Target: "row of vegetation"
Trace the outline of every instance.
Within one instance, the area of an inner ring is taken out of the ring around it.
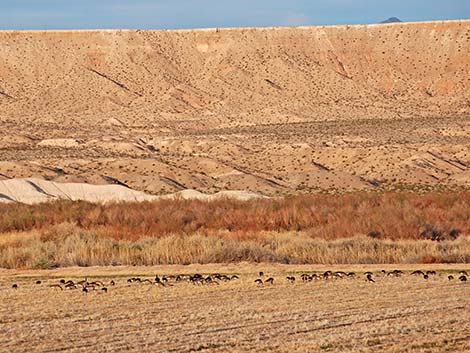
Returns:
[[[9,204],[0,205],[0,267],[14,268],[23,267],[45,267],[79,265],[137,265],[247,261],[262,261],[292,263],[399,263],[422,262],[470,262],[470,200],[470,192],[417,194],[409,193],[387,193],[381,194],[359,193],[339,196],[323,195],[307,195],[275,199],[254,200],[245,202],[231,200],[205,201],[165,200],[154,202],[99,205],[89,203],[64,201],[37,205]]]

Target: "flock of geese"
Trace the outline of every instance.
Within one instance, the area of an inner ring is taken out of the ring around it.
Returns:
[[[311,274],[305,273],[301,274],[300,279],[303,282],[310,282],[316,280],[327,280],[350,279],[357,278],[358,276],[357,272],[331,271],[327,271],[318,274],[316,273]],[[401,277],[405,275],[404,271],[398,270],[388,271],[382,270],[379,273],[375,274],[369,271],[363,273],[365,282],[374,283],[376,282],[375,278],[380,277]],[[425,271],[417,270],[410,273],[411,276],[416,276],[421,277],[425,280],[427,280],[432,276],[439,276],[435,271],[431,270]],[[448,275],[447,278],[450,281],[457,279],[462,282],[467,282],[468,275],[467,271],[459,271],[458,277],[454,275]],[[259,278],[254,281],[258,285],[268,284],[272,285],[274,282],[274,278],[270,277],[263,281],[264,273],[259,271]],[[291,283],[296,283],[296,276],[287,276],[286,280]]]
[[[136,277],[127,278],[127,285],[138,284],[142,284],[155,285],[161,287],[171,287],[176,284],[186,282],[195,285],[218,285],[222,282],[229,282],[239,279],[239,275],[228,275],[217,273],[207,275],[197,274],[185,274],[161,276],[157,275],[152,279]],[[57,283],[49,284],[49,288],[55,288],[59,290],[80,290],[86,293],[90,291],[100,290],[107,294],[108,288],[116,285],[116,281],[112,280],[106,283],[98,280],[90,281],[86,278],[79,281],[60,279]],[[331,271],[326,271],[322,273],[304,273],[299,276],[300,281],[304,283],[309,282],[323,280],[329,280],[352,279],[360,277],[362,275],[355,272]],[[363,272],[365,282],[375,283],[377,278],[384,277],[402,277],[406,275],[403,271],[399,270],[387,271],[383,270],[377,273],[369,272]],[[258,272],[258,278],[254,282],[257,286],[274,285],[274,277],[267,276],[262,272]],[[417,270],[409,273],[409,276],[421,277],[426,281],[432,277],[441,277],[434,271],[430,270],[426,271]],[[448,281],[452,281],[457,280],[466,283],[469,276],[466,271],[460,271],[457,275],[449,274],[447,277]],[[291,275],[286,277],[286,281],[293,284],[297,281],[296,277]],[[15,283],[11,285],[13,289],[18,289],[19,285]],[[41,285],[43,281],[37,280],[35,285]]]

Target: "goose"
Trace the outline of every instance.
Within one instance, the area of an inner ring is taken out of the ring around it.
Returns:
[[[63,290],[63,287],[59,284],[52,284],[48,286],[51,288],[60,288],[58,289]]]
[[[462,270],[462,271],[459,272],[459,276],[460,275],[468,276],[468,275],[467,271]]]
[[[111,286],[115,286],[115,281],[113,280],[111,280],[110,283]]]
[[[262,271],[259,272],[259,277],[263,277],[264,276],[264,272]]]
[[[461,275],[459,278],[460,281],[465,282],[467,281],[467,277],[465,275]]]
[[[271,277],[269,278],[266,280],[265,279],[265,283],[268,283],[272,285],[274,281],[274,278]]]
[[[375,281],[372,277],[372,273],[371,275],[370,273],[366,275],[366,281],[371,283],[375,283]]]
[[[12,285],[13,290],[14,289],[17,289],[18,287],[18,285],[16,283]]]
[[[101,290],[105,293],[107,293],[107,288],[106,287],[102,287]]]
[[[286,278],[288,282],[293,283],[295,282],[295,277],[293,276],[287,276]]]
[[[40,285],[42,282],[39,280],[38,279],[35,283],[36,285]]]
[[[64,288],[67,289],[76,289],[78,288],[76,284],[72,283],[67,283],[69,284],[65,284]]]
[[[262,285],[263,283],[264,282],[260,279],[256,279],[254,282],[258,285]]]
[[[454,276],[453,275],[449,275],[448,278],[449,282],[450,281],[454,280]]]
[[[417,271],[414,271],[410,274],[413,275],[417,276],[424,275],[424,272],[420,270],[415,270]]]
[[[85,278],[85,279],[76,283],[76,284],[80,285],[85,286],[88,284],[88,281],[86,277]]]

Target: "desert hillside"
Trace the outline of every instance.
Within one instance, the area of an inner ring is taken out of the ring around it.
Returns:
[[[152,194],[163,194],[190,188],[209,193],[235,189],[272,195],[322,190],[470,187],[470,21],[456,21],[318,27],[225,29],[154,31],[131,30],[55,31],[0,31],[0,179],[36,177],[59,182],[123,185]]]

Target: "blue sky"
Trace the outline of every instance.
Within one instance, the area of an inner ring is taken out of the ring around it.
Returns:
[[[0,29],[72,29],[95,28],[130,28],[151,29],[217,27],[305,25],[375,23],[394,16],[406,21],[438,20],[449,19],[470,19],[470,0],[230,0],[65,0],[0,0]]]

